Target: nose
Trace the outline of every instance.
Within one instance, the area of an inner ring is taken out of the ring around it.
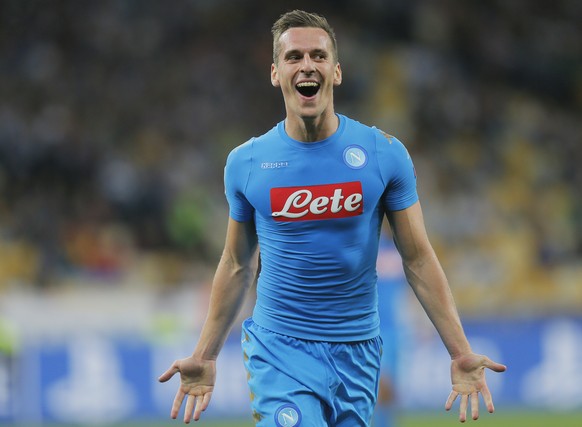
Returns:
[[[314,62],[309,54],[310,53],[305,53],[303,57],[303,59],[301,63],[301,71],[308,74],[314,72],[315,70]]]

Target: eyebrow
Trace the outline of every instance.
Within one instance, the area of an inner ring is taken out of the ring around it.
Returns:
[[[323,49],[315,48],[317,49],[310,50],[309,53],[311,55],[319,55],[328,56],[329,54],[327,50]],[[286,58],[292,55],[303,55],[303,51],[298,49],[294,49],[284,52],[284,57]]]

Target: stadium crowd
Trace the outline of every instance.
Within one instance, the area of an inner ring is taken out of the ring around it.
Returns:
[[[233,147],[267,130],[284,116],[280,93],[270,85],[271,42],[270,25],[284,10],[279,2],[243,0],[235,7],[222,0],[164,2],[128,0],[93,2],[52,2],[8,0],[0,5],[0,294],[16,285],[47,290],[65,286],[145,286],[171,288],[199,279],[213,269],[222,244],[226,210],[222,182],[224,159]],[[323,13],[336,28],[345,83],[337,91],[337,110],[395,135],[407,145],[416,165],[429,234],[447,272],[462,311],[495,313],[510,310],[580,310],[582,302],[582,32],[582,3],[573,0],[464,2],[451,0],[426,1],[320,0],[289,5]]]

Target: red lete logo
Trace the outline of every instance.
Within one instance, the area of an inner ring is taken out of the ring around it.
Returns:
[[[298,187],[288,187],[272,188],[270,192],[272,216],[275,221],[301,221],[350,217],[362,214],[363,210],[363,199],[361,183],[355,180],[354,182]]]

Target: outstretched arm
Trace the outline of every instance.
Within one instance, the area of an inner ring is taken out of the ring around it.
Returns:
[[[494,410],[492,399],[486,384],[484,374],[485,367],[501,373],[506,367],[493,362],[485,356],[474,354],[464,333],[457,309],[444,272],[428,239],[419,201],[405,210],[389,212],[387,216],[393,232],[396,245],[402,257],[405,274],[410,285],[418,299],[440,336],[451,357],[451,377],[453,390],[447,401],[445,408],[449,410],[457,396],[461,395],[461,403],[459,421],[465,422],[469,397],[472,405],[472,419],[478,419],[478,392],[482,393],[489,412]]]
[[[190,419],[199,420],[202,411],[206,409],[210,401],[214,387],[216,372],[216,359],[241,308],[248,290],[255,277],[257,240],[253,221],[242,223],[229,219],[225,247],[214,277],[210,299],[208,314],[197,345],[192,355],[183,359],[175,361],[169,369],[158,378],[162,382],[168,381],[176,372],[180,374],[181,383],[173,403],[171,414],[172,419],[177,418],[183,399],[187,396],[184,418],[184,423],[189,423]]]

